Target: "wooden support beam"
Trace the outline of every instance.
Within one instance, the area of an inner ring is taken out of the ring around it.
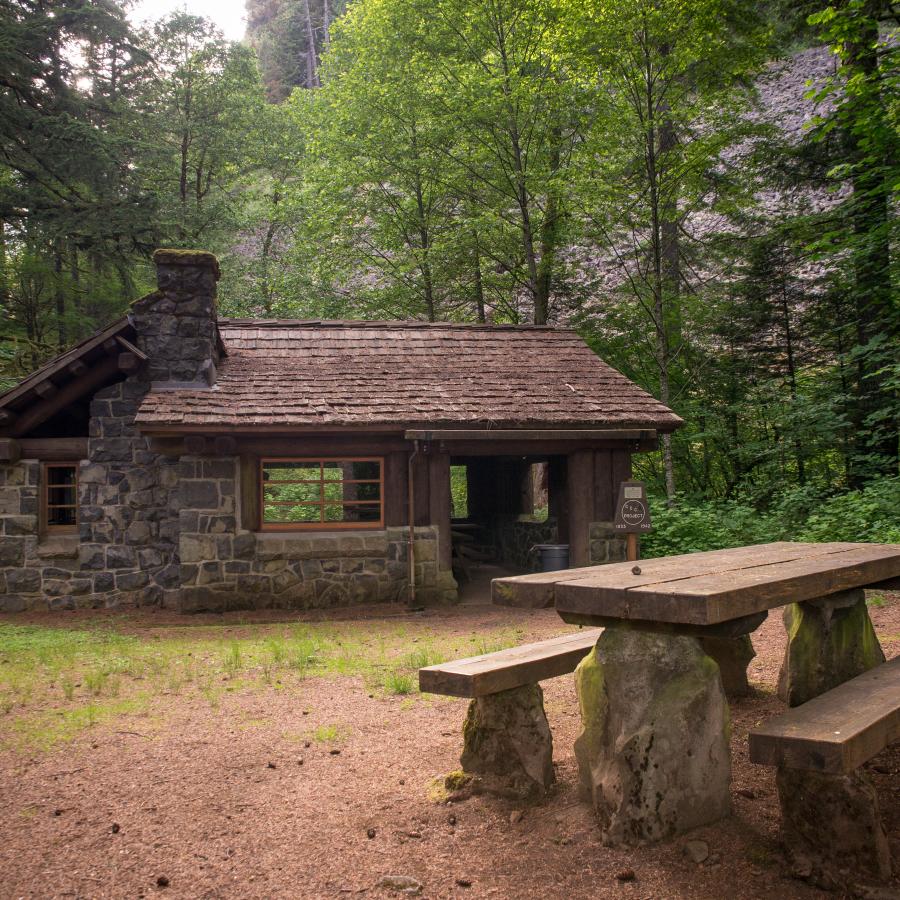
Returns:
[[[404,452],[393,452],[386,454],[384,462],[384,514],[386,526],[397,526],[406,525],[408,521],[408,468],[407,464],[408,454]]]
[[[44,400],[50,399],[56,395],[59,391],[59,389],[53,382],[46,380],[35,384],[34,389],[35,393]]]
[[[570,567],[588,566],[590,560],[590,524],[594,519],[594,451],[579,450],[569,455],[567,471],[567,498],[569,525]]]
[[[112,356],[118,354],[120,346],[116,338],[112,336],[103,341],[102,347],[105,353]]]
[[[452,564],[452,547],[450,530],[451,518],[450,459],[446,452],[434,452],[428,458],[430,523],[438,528],[438,559],[439,569],[450,571]]]
[[[63,438],[25,438],[19,439],[23,458],[50,461],[69,461],[86,459],[88,455],[88,437],[65,437]]]
[[[70,374],[76,377],[80,377],[87,372],[88,366],[80,359],[75,359],[67,365],[67,369]]]
[[[20,442],[12,438],[0,439],[0,462],[7,463],[16,463],[21,457],[21,447]]]
[[[656,438],[656,431],[652,429],[608,429],[455,429],[407,430],[404,436],[409,440],[436,441],[498,441],[513,440],[517,441],[576,440],[648,440]]]

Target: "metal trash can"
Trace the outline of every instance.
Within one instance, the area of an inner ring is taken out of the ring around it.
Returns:
[[[540,555],[540,571],[547,572],[561,570],[569,568],[569,544],[539,544],[534,546],[534,549],[538,550]]]

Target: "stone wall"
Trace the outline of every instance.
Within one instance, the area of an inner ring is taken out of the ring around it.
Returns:
[[[92,400],[87,462],[82,462],[79,471],[79,557],[84,571],[94,573],[91,603],[96,606],[135,605],[158,605],[164,592],[178,587],[177,460],[152,452],[148,440],[137,432],[132,423],[139,404],[148,386],[136,377],[99,391]]]
[[[612,522],[593,522],[590,526],[590,564],[593,565],[626,561],[626,538],[615,531]]]
[[[406,600],[408,591],[408,530],[404,527],[371,530],[320,532],[252,532],[239,528],[238,489],[240,470],[237,458],[183,457],[179,463],[180,591],[165,601],[185,611],[220,610],[235,608],[311,608]],[[438,570],[436,528],[420,527],[416,529],[415,551],[417,596],[423,603],[450,602],[456,599],[456,585],[451,573]]]
[[[15,612],[37,607],[59,608],[72,605],[74,596],[84,597],[90,594],[93,580],[80,572],[77,534],[40,543],[39,538],[39,506],[41,464],[34,460],[23,460],[14,464],[0,466],[0,611]]]
[[[529,521],[510,516],[499,516],[495,519],[494,530],[499,562],[529,572],[534,572],[540,570],[540,557],[538,551],[531,549],[537,544],[558,542],[557,522],[553,517],[541,522]]]

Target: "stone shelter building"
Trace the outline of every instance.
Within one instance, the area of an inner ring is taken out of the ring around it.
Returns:
[[[622,545],[610,528],[617,484],[631,475],[631,454],[656,449],[658,434],[678,428],[680,418],[594,355],[574,332],[554,328],[386,322],[262,321],[218,318],[216,307],[217,260],[206,252],[159,250],[155,255],[159,289],[133,303],[127,315],[61,355],[0,397],[0,610],[155,603],[186,611],[271,607],[319,607],[378,601],[446,602],[455,599],[454,539],[468,529],[480,529],[505,563],[525,569],[534,564],[528,548],[540,540],[570,543],[573,566],[622,558]],[[451,470],[467,489],[466,521],[452,520]],[[532,516],[535,465],[540,467],[547,498],[546,514]]]

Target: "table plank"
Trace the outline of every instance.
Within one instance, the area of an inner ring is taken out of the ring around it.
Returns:
[[[834,552],[859,546],[852,543],[834,543],[824,544],[789,542],[777,542],[768,544],[699,552],[632,562],[624,562],[494,579],[492,583],[492,600],[493,604],[525,608],[546,608],[554,606],[556,585],[572,581],[594,580],[606,587],[629,589],[639,585],[651,584],[680,577],[688,577],[719,572],[730,567],[752,565],[758,562],[793,559],[812,554]],[[641,575],[635,576],[632,571],[636,564],[641,570]]]
[[[471,698],[488,695],[572,672],[580,661],[596,643],[603,629],[587,629],[540,642],[523,645],[492,653],[423,668],[419,670],[420,691]]]
[[[673,567],[668,578],[664,569],[657,571],[650,582],[642,575],[632,577],[645,583],[632,585],[619,573],[597,573],[594,569],[587,577],[558,584],[555,590],[555,603],[558,613],[698,625],[715,624],[788,604],[857,588],[900,575],[900,546],[871,544],[844,545],[849,550],[833,545],[814,545],[817,549],[795,558],[783,558],[773,562],[758,558],[744,568],[737,562],[718,572],[686,575],[683,566]]]
[[[900,740],[900,656],[829,691],[786,713],[769,720],[749,735],[749,753],[751,761],[759,764],[820,771],[837,774],[850,772],[893,742]]]

